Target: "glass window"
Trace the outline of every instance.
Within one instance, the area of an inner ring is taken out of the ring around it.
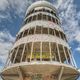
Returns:
[[[29,22],[31,22],[32,17],[29,17]]]
[[[61,32],[60,31],[61,38],[64,39],[63,33]]]
[[[51,11],[51,14],[53,14],[53,11]]]
[[[32,21],[36,20],[36,15],[34,15],[32,19]]]
[[[66,60],[65,55],[63,50],[63,46],[60,44],[59,45],[59,49],[61,60],[61,62],[64,62]]]
[[[19,49],[17,53],[16,58],[14,63],[16,63],[20,62],[22,55],[23,47],[24,45],[23,44],[19,46]]]
[[[50,28],[49,29],[49,34],[54,35],[54,30]]]
[[[17,49],[17,47],[16,47],[13,52],[11,57],[11,61],[13,64],[13,60],[14,60]]]
[[[51,16],[48,16],[48,20],[51,21]]]
[[[40,26],[36,26],[36,32],[34,33],[39,34],[41,34],[41,31],[42,27]]]
[[[42,9],[39,9],[39,11],[42,11]]]
[[[64,39],[67,43],[66,35],[64,33]]]
[[[22,37],[23,33],[22,31],[19,36],[19,39]]]
[[[34,28],[30,28],[29,30],[29,34],[34,34]]]
[[[37,60],[35,59],[39,60],[40,60],[40,42],[34,42],[33,45],[33,50],[32,57],[32,61],[33,59]]]
[[[50,60],[50,53],[49,46],[49,42],[43,42],[42,45],[42,59],[45,60]]]
[[[55,20],[58,25],[58,20],[56,18]]]
[[[42,13],[38,14],[38,20],[41,20],[42,18],[42,14],[40,14]]]
[[[59,36],[59,31],[57,30],[55,30],[55,33],[58,38]]]
[[[66,47],[64,47],[67,57],[68,60],[70,60],[69,54],[71,53],[68,53],[68,48]]]
[[[23,36],[24,37],[28,35],[28,30],[25,30]]]
[[[27,43],[25,47],[25,50],[23,56],[22,61],[28,61],[29,62],[30,61],[31,53],[31,49],[32,43]]]
[[[52,20],[55,24],[55,20],[52,16]]]
[[[51,42],[51,53],[52,57],[51,55],[53,61],[57,61],[58,59],[56,58],[58,58],[56,50],[56,43]]]
[[[43,20],[46,20],[47,18],[47,16],[45,15],[43,15]]]
[[[48,34],[48,28],[43,27],[42,30],[42,34]]]

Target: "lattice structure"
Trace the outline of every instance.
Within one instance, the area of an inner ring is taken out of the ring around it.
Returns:
[[[60,21],[58,15],[57,16],[57,11],[54,6],[50,3],[45,1],[39,1],[34,3],[28,8],[28,9],[26,13],[25,20],[24,18],[24,23],[17,35],[16,41],[15,42],[10,52],[10,54],[8,58],[8,60],[5,67],[2,72],[2,76],[3,80],[75,80],[78,76],[79,72],[77,70],[76,64],[74,59],[71,53],[70,48],[67,42],[66,36],[63,30],[60,25]]]

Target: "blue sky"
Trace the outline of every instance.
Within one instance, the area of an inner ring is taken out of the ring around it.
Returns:
[[[38,1],[36,0],[0,0],[0,68],[1,70],[4,65],[8,54],[8,53],[12,46],[15,40],[16,35],[22,25],[25,15],[25,13],[27,9],[28,6],[35,1]],[[52,3],[53,3],[53,5],[57,8],[59,17],[60,17],[62,23],[61,27],[64,29],[65,33],[67,36],[69,42],[68,42],[70,46],[73,53],[73,55],[76,61],[78,68],[80,68],[80,0],[46,0],[48,1]]]

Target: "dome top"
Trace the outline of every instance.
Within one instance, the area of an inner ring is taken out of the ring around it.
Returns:
[[[31,10],[37,7],[46,7],[50,8],[55,11],[56,11],[56,9],[50,2],[44,1],[38,1],[34,2],[30,7],[29,5],[29,9],[28,7],[26,14],[27,13]]]

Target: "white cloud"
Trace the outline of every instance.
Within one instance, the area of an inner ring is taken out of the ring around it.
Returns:
[[[57,0],[57,3],[56,8],[60,8],[58,7],[62,4],[63,0]]]
[[[77,12],[76,9],[76,5],[74,5],[73,1],[75,0],[62,0],[64,1],[60,1],[58,4],[59,6],[58,11],[59,9],[59,15],[62,22],[62,26],[64,30],[67,35],[70,42],[73,42],[71,41],[76,40],[75,38],[79,32],[80,31],[79,24],[79,18],[78,20],[80,13],[80,12]]]
[[[80,33],[79,31],[75,38],[76,40],[76,41],[80,42]]]
[[[2,66],[5,62],[7,58],[10,48],[11,50],[12,44],[14,42],[15,38],[13,37],[12,36],[7,30],[5,31],[1,31],[0,34],[0,66]]]
[[[75,49],[80,52],[80,46]]]
[[[5,10],[8,6],[8,1],[6,0],[0,0],[0,10]]]

